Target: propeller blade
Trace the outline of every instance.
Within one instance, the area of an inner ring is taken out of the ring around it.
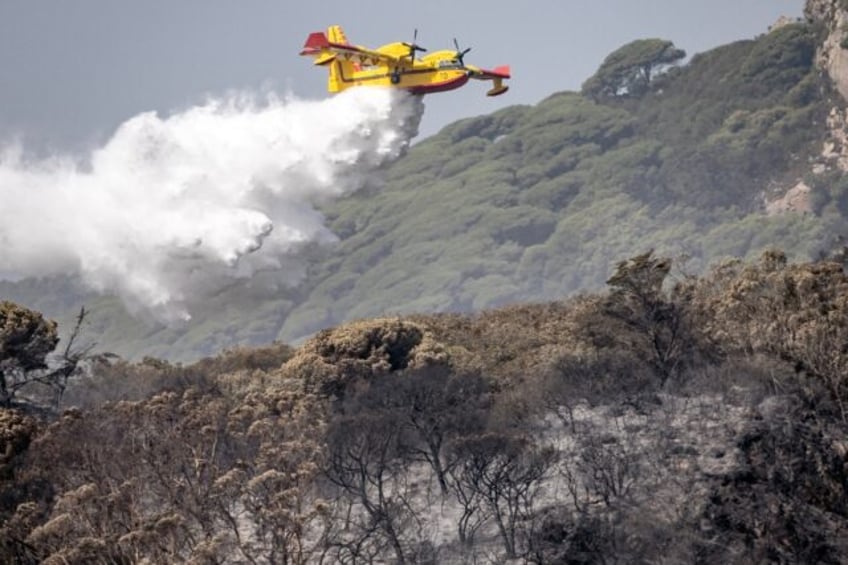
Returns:
[[[410,49],[409,55],[413,59],[416,51],[425,52],[427,51],[427,49],[417,44],[418,28],[414,28],[413,41],[412,43],[403,42],[402,44]]]
[[[459,45],[458,41],[455,37],[453,40],[456,51],[456,58],[460,64],[464,66],[464,57],[471,49],[471,47],[462,50]]]

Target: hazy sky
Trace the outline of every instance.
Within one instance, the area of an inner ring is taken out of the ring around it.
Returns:
[[[421,134],[431,134],[449,122],[513,104],[535,103],[555,91],[578,88],[609,52],[633,38],[666,37],[691,54],[738,39],[751,38],[763,32],[781,15],[801,16],[803,0],[528,0],[508,3],[489,0],[364,1],[202,0],[0,0],[0,143],[16,138],[32,149],[79,150],[101,144],[122,121],[140,112],[154,110],[164,115],[233,89],[259,91],[271,89],[310,98],[326,97],[326,72],[297,55],[308,33],[335,23],[342,24],[351,43],[373,46],[410,38],[417,27],[419,44],[432,50],[451,47],[453,38],[474,49],[465,60],[487,68],[510,63],[513,74],[510,92],[498,98],[485,97],[486,83],[471,82],[462,91],[429,96]]]

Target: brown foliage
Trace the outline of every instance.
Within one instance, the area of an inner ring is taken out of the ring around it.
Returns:
[[[45,358],[58,344],[57,324],[53,321],[47,320],[39,313],[3,300],[0,304],[0,406],[10,406],[17,390],[28,382],[26,375],[28,371],[46,367]]]
[[[207,389],[218,386],[228,387],[232,384],[239,389],[256,382],[260,386],[279,381],[279,377],[270,377],[293,355],[294,349],[286,344],[275,343],[267,346],[254,348],[240,347],[226,350],[216,356],[203,359],[187,366],[149,357],[137,362],[107,358],[96,359],[91,370],[70,386],[66,395],[66,404],[83,408],[98,406],[106,402],[114,402],[122,400],[141,400],[165,390],[182,392],[188,388]]]
[[[648,253],[619,264],[606,294],[583,296],[560,302],[509,307],[470,316],[448,314],[360,321],[321,332],[296,351],[279,343],[258,350],[236,349],[186,367],[148,358],[140,363],[106,360],[70,391],[83,409],[68,411],[50,426],[38,426],[20,413],[0,411],[0,562],[279,562],[391,560],[413,562],[455,549],[465,555],[503,545],[495,560],[516,555],[533,562],[648,561],[666,557],[681,561],[836,561],[844,550],[848,481],[844,422],[848,391],[848,279],[836,263],[789,264],[780,253],[769,253],[757,264],[726,263],[706,276],[668,284],[671,262]],[[454,518],[460,543],[433,547],[433,524],[448,516]],[[754,412],[751,398],[783,393],[792,411]],[[541,436],[562,448],[560,476],[549,478],[557,452],[539,447]],[[657,389],[675,376],[685,377],[685,389]],[[734,448],[732,441],[748,416],[755,419]],[[541,494],[563,494],[540,512]],[[710,441],[688,443],[700,431]],[[567,426],[547,417],[554,409]],[[617,425],[613,440],[602,433]],[[440,501],[448,514],[434,515]],[[714,403],[734,408],[722,413]]]
[[[0,362],[14,361],[22,370],[29,370],[43,367],[45,356],[56,347],[58,342],[57,327],[55,321],[45,320],[41,314],[9,302],[0,302]]]
[[[37,429],[36,422],[33,418],[27,416],[16,410],[0,409],[0,477],[6,476],[8,470],[6,466],[16,457],[27,449]]]
[[[412,316],[415,322],[425,325],[439,342],[443,344],[450,358],[450,365],[460,372],[479,372],[497,382],[499,386],[508,388],[518,386],[530,375],[546,367],[550,361],[564,350],[571,351],[584,347],[584,343],[578,341],[578,314],[589,299],[584,296],[567,301],[538,304],[513,305],[471,315],[443,314]]]
[[[37,423],[34,419],[14,410],[0,409],[0,556],[13,556],[15,560],[22,562],[28,552],[19,528],[11,519],[20,503],[25,502],[29,485],[20,476],[20,467],[27,450],[37,431]]]
[[[84,409],[97,407],[107,402],[115,402],[123,400],[134,401],[142,400],[165,390],[182,391],[190,387],[201,388],[209,388],[214,381],[204,373],[154,358],[146,358],[139,362],[132,362],[120,359],[106,359],[98,360],[89,374],[84,375],[69,386],[65,399],[66,405],[74,406]]]
[[[78,560],[177,562],[212,554],[217,559],[303,563],[311,551],[304,541],[309,527],[320,527],[321,511],[306,498],[321,457],[320,437],[323,419],[320,405],[296,391],[282,386],[235,397],[190,388],[181,393],[165,392],[143,401],[109,404],[86,413],[69,411],[32,445],[30,470],[50,482],[58,492],[46,520],[33,526],[25,541],[45,561]]]
[[[441,344],[435,342],[425,327],[418,323],[396,319],[379,319],[356,322],[320,332],[306,343],[282,368],[283,375],[300,379],[306,391],[336,398],[343,398],[348,387],[357,382],[412,367],[422,367],[446,360]]]
[[[213,357],[203,359],[189,366],[190,371],[211,377],[215,377],[241,371],[250,371],[271,372],[277,370],[294,355],[296,349],[279,341],[266,346],[254,347],[237,347],[228,349]]]
[[[685,293],[692,305],[698,327],[706,339],[726,354],[761,353],[773,356],[794,366],[797,371],[812,378],[826,387],[843,420],[848,419],[848,279],[839,263],[821,262],[790,264],[781,252],[771,251],[764,254],[758,263],[749,265],[734,261],[716,267],[711,274],[701,279],[689,281]]]

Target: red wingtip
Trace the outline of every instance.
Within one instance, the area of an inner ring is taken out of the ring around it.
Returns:
[[[326,36],[323,32],[314,32],[309,35],[300,54],[303,55],[308,55],[318,53],[321,49],[331,46]]]
[[[502,65],[504,66],[499,66],[494,69],[493,73],[500,75],[504,78],[510,78],[511,74],[511,70],[509,65]]]

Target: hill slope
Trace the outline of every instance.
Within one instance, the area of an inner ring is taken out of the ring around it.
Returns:
[[[809,160],[820,151],[830,92],[814,66],[816,29],[807,23],[784,27],[755,41],[738,42],[695,57],[688,66],[669,75],[644,98],[619,97],[596,102],[578,93],[557,93],[533,107],[517,107],[456,123],[421,144],[388,170],[386,186],[379,194],[362,194],[341,202],[329,210],[333,230],[344,238],[330,259],[318,267],[308,299],[294,310],[281,329],[280,338],[296,337],[337,321],[387,312],[477,310],[510,302],[557,298],[575,290],[596,288],[606,280],[613,262],[650,248],[692,256],[694,270],[721,256],[745,256],[777,244],[798,257],[809,256],[828,246],[830,237],[844,228],[843,215],[825,190],[817,191],[811,214],[767,215],[763,193],[767,188],[792,186],[809,167]]]
[[[845,563],[848,548],[848,280],[843,265],[824,261],[789,264],[781,253],[767,251],[757,262],[728,262],[704,275],[669,284],[674,261],[648,254],[618,264],[607,291],[544,304],[510,306],[473,315],[436,314],[357,321],[319,332],[296,350],[283,345],[233,351],[184,367],[153,359],[137,363],[103,359],[52,396],[38,387],[55,382],[36,369],[20,377],[43,377],[18,390],[13,409],[0,407],[0,558],[5,563],[348,563],[352,562],[435,563]],[[19,330],[41,317],[11,305],[0,325],[5,367],[31,357],[45,331],[22,341]]]
[[[520,301],[546,300],[602,285],[616,261],[653,248],[666,255],[690,256],[689,270],[698,271],[722,256],[754,256],[766,247],[779,246],[795,258],[813,257],[834,247],[837,236],[846,232],[847,184],[842,172],[820,154],[830,135],[828,113],[842,102],[816,64],[817,46],[823,44],[827,29],[820,23],[794,23],[754,40],[734,43],[696,56],[685,66],[655,78],[648,92],[594,100],[577,92],[558,92],[534,106],[518,106],[456,123],[417,145],[384,172],[385,185],[342,200],[325,210],[332,229],[342,241],[314,264],[307,280],[300,288],[258,302],[240,298],[238,289],[227,292],[187,327],[168,329],[131,320],[113,299],[82,295],[57,305],[49,282],[0,283],[1,295],[66,320],[83,301],[93,308],[91,333],[103,347],[128,356],[154,355],[187,360],[234,344],[296,339],[343,320],[393,313],[475,310]]]

